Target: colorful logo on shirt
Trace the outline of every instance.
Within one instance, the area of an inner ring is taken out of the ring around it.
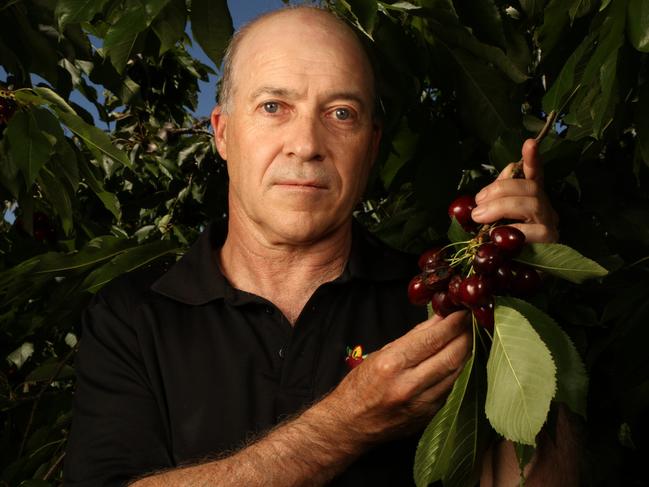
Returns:
[[[349,347],[346,348],[347,355],[345,359],[346,364],[350,370],[361,364],[360,363],[367,357],[367,354],[363,354],[363,350],[361,345],[356,345],[353,349]]]

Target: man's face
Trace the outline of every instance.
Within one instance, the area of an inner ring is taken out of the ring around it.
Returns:
[[[347,222],[363,191],[377,149],[380,132],[372,117],[373,102],[372,75],[368,62],[353,36],[320,12],[298,11],[283,13],[262,21],[243,40],[234,63],[232,95],[227,115],[216,113],[213,118],[217,147],[222,157],[227,160],[230,180],[230,218],[237,218],[246,227],[261,231],[270,242],[296,244],[318,240]]]

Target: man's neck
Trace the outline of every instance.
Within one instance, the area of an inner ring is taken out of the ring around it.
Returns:
[[[227,239],[220,252],[220,264],[223,274],[235,288],[258,295],[268,300],[280,309],[289,322],[294,325],[308,300],[319,286],[340,276],[346,264],[351,247],[351,220],[323,238],[315,241],[303,244],[290,244],[274,241],[266,237],[262,231],[249,228],[234,221],[229,221]]]

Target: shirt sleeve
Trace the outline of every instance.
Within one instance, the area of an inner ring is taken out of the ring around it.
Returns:
[[[110,306],[105,297],[99,294],[83,314],[80,348],[76,358],[77,381],[74,402],[72,425],[68,441],[64,470],[65,485],[69,487],[91,486],[95,487],[127,485],[129,481],[147,473],[173,466],[169,448],[161,408],[153,394],[146,368],[143,362],[137,331],[119,316],[128,316],[128,309],[120,309],[121,313],[116,312],[115,308],[127,308],[120,303],[116,306]]]

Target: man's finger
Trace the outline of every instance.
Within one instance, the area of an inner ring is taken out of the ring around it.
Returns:
[[[538,145],[535,139],[527,139],[524,143],[522,149],[523,169],[526,179],[529,179],[538,181],[542,181],[543,176],[543,172],[539,157],[538,156]]]
[[[403,361],[402,367],[405,368],[416,366],[445,347],[450,342],[466,330],[468,323],[468,315],[467,311],[460,311],[451,314],[445,318],[438,321],[433,319],[426,321],[424,326],[417,327],[393,342],[389,349],[389,353],[398,354]]]
[[[406,377],[414,383],[419,385],[418,394],[432,387],[449,376],[457,374],[462,368],[469,356],[472,342],[472,335],[467,329],[465,332],[456,337],[438,352],[425,360],[415,367],[410,369]]]

